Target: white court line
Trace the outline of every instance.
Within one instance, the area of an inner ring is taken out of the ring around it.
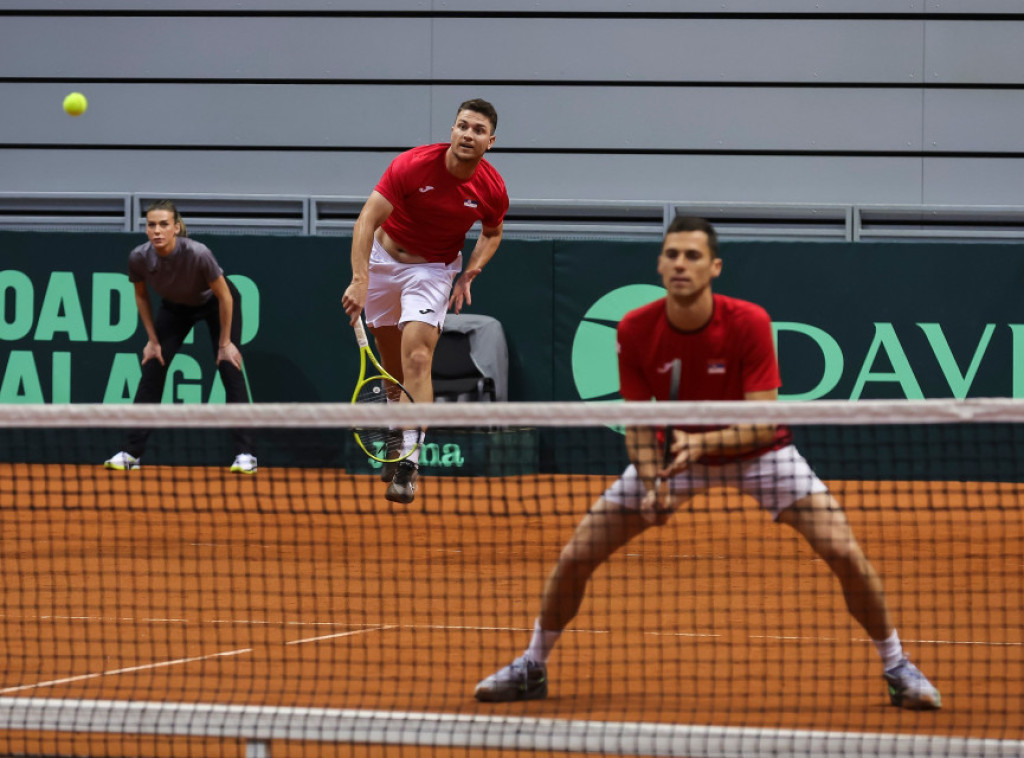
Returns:
[[[216,658],[240,655],[253,652],[253,648],[246,648],[236,650],[213,653],[208,655],[177,659],[146,664],[75,676],[0,689],[0,694],[44,687],[54,686],[97,678],[178,665]]]
[[[382,626],[349,631],[295,640],[284,643],[286,645],[295,645],[321,641],[331,639],[340,638],[364,634],[370,632],[390,630],[398,627],[394,625],[384,625]]]
[[[300,621],[237,619],[215,619],[199,620],[176,618],[150,618],[46,615],[32,616],[0,614],[0,619],[51,621],[66,621],[138,623],[211,624],[249,626],[324,627],[339,626],[352,627],[352,624],[330,621]],[[514,627],[438,624],[416,624],[396,625],[363,623],[364,629],[310,638],[309,641],[347,636],[365,631],[385,631],[397,628],[460,631],[532,633],[532,627]],[[1024,647],[1024,641],[997,641],[903,638],[903,642],[911,644],[992,647]],[[747,639],[767,639],[800,642],[836,642],[837,638],[817,636],[747,634]],[[700,638],[717,638],[727,636],[720,633],[696,632],[645,631],[644,635],[653,636]],[[565,634],[610,634],[610,630],[586,629],[566,629]],[[851,642],[871,642],[866,638],[851,638]]]

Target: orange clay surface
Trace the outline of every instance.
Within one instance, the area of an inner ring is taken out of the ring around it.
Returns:
[[[233,476],[219,469],[150,466],[125,475],[91,466],[0,464],[0,633],[3,637],[0,696],[279,705],[528,717],[1024,739],[1024,485],[984,483],[830,482],[882,580],[906,650],[944,694],[939,713],[911,713],[889,706],[878,657],[863,631],[848,615],[831,573],[792,532],[733,494],[712,493],[623,549],[595,574],[587,599],[550,660],[550,697],[529,703],[479,704],[472,697],[474,683],[520,654],[528,642],[544,580],[574,526],[611,479],[541,475],[501,479],[424,477],[415,504],[400,508],[385,502],[380,481],[335,470],[263,469],[254,477]],[[99,734],[0,732],[0,754],[244,756],[242,741]],[[272,756],[480,755],[472,750],[274,742]]]

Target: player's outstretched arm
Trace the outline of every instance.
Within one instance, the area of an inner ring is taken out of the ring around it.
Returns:
[[[463,306],[472,304],[471,291],[471,283],[480,273],[496,252],[502,238],[503,230],[503,223],[495,227],[487,227],[483,228],[471,254],[469,260],[455,284],[449,302],[449,307],[454,309],[455,314],[460,313]]]
[[[367,295],[369,262],[375,232],[387,219],[393,211],[393,205],[382,195],[374,189],[364,205],[354,226],[351,253],[352,278],[341,299],[344,310],[350,318],[350,325],[354,326],[365,304]]]

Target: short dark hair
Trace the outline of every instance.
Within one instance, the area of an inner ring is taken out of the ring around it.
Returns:
[[[498,121],[498,116],[495,107],[488,101],[478,98],[474,98],[461,103],[457,111],[456,116],[462,111],[467,110],[479,113],[487,118],[491,123],[491,134],[495,133]]]
[[[665,234],[666,238],[669,234],[683,232],[695,232],[700,231],[705,233],[708,239],[709,247],[713,257],[718,257],[719,255],[717,234],[712,224],[707,220],[703,218],[688,216],[677,216],[670,222]]]

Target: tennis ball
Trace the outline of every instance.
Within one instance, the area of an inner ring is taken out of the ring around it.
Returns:
[[[65,97],[63,103],[63,108],[67,114],[74,116],[78,116],[82,114],[86,111],[88,105],[86,97],[82,94],[78,92],[72,92]]]

